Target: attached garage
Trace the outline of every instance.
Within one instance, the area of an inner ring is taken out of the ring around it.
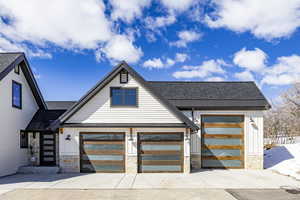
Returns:
[[[202,150],[201,154],[202,162],[202,168],[244,168],[244,116],[240,115],[202,115],[201,120],[202,118]]]
[[[80,133],[80,172],[84,172],[88,173],[95,172],[125,172],[125,133],[104,133]]]
[[[138,173],[150,173],[173,172],[183,172],[183,151],[184,153],[183,146],[183,133],[177,133],[179,132],[171,133],[152,133],[146,132],[148,133],[138,133]]]

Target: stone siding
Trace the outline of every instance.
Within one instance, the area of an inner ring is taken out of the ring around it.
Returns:
[[[249,155],[246,157],[245,164],[245,169],[249,169],[258,170],[263,169],[263,155]]]
[[[79,155],[60,155],[60,168],[61,172],[67,173],[80,172],[80,164]]]
[[[125,169],[125,173],[137,173],[138,171],[138,160],[137,155],[127,155],[126,158]]]
[[[192,170],[197,170],[201,169],[201,155],[199,154],[192,154],[191,157],[191,166]]]

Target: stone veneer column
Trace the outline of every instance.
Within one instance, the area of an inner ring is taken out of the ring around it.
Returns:
[[[192,154],[191,157],[191,166],[193,170],[197,170],[201,169],[201,154]]]
[[[28,136],[29,143],[28,154],[28,159],[30,164],[33,165],[37,166],[40,165],[40,136],[39,132],[34,132],[36,133],[30,132]],[[31,157],[32,156],[36,157],[35,158],[35,162],[32,162]],[[32,147],[33,156],[32,154],[31,156],[31,151],[30,147]],[[34,136],[35,133],[35,138]]]
[[[137,143],[137,134],[134,130],[133,128],[126,132],[126,138],[125,142],[126,142],[125,161],[125,173],[137,173],[138,171],[138,162]]]
[[[184,156],[184,167],[183,172],[186,173],[190,173],[191,170],[189,169],[191,168],[190,165],[190,158],[192,157],[188,156]]]
[[[59,164],[60,162],[60,168],[61,172],[68,173],[80,172],[80,160],[79,155],[60,155]]]
[[[245,164],[245,169],[249,169],[258,170],[263,169],[263,155],[249,155],[246,157]]]
[[[138,169],[137,155],[126,155],[125,171],[125,173],[136,173],[138,172],[137,168]]]

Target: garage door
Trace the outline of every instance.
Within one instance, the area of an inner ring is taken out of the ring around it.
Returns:
[[[141,173],[145,173],[149,172],[153,173],[166,172],[183,172],[183,133],[138,133],[138,140],[139,144],[138,148],[139,156],[138,154],[139,172]]]
[[[202,116],[202,168],[244,168],[244,144],[243,140],[244,134],[243,135],[244,120],[244,116],[214,116],[209,115],[205,116]]]
[[[81,172],[125,172],[125,158],[124,154],[125,150],[125,133],[80,133],[80,164]]]

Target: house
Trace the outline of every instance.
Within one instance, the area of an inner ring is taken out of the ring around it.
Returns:
[[[59,166],[62,172],[119,172],[128,173],[181,172],[188,173],[192,170],[203,168],[230,168],[263,169],[263,111],[271,107],[254,82],[193,82],[147,81],[125,62],[119,64],[77,102],[65,101],[55,101],[45,102],[38,88],[24,54],[20,53],[5,53],[0,55],[0,98],[2,137],[0,141],[0,176],[16,172],[19,166],[29,164],[39,166]]]

